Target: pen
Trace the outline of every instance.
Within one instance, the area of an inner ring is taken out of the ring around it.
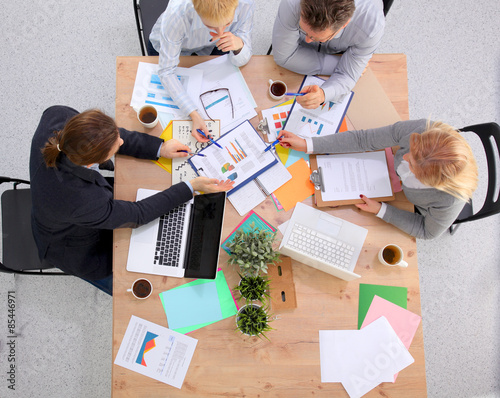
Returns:
[[[264,152],[267,152],[268,151],[280,142],[280,139],[278,138],[265,149]]]
[[[197,129],[198,134],[199,133],[206,138],[207,138],[214,144],[221,149],[223,148],[211,138],[204,133],[201,129]]]
[[[285,93],[285,95],[290,96],[302,96],[308,94],[306,93]]]
[[[179,152],[189,153],[187,154],[191,155],[195,155],[199,156],[206,157],[206,155],[198,153],[193,153],[186,150],[180,150]]]

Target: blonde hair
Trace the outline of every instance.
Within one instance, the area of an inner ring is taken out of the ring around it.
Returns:
[[[238,0],[192,0],[194,8],[198,15],[202,18],[211,22],[219,26],[225,26],[230,18],[233,18],[236,9],[238,5]]]
[[[422,134],[414,133],[410,136],[410,153],[413,158],[412,167],[414,173],[418,180],[425,184],[450,194],[456,198],[468,201],[477,187],[478,175],[477,165],[471,149],[467,142],[453,127],[441,122],[436,122],[431,125],[429,121],[425,130]]]

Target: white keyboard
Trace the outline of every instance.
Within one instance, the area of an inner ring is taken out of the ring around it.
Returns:
[[[291,234],[286,246],[304,255],[328,264],[332,266],[349,270],[352,258],[355,248],[350,245],[314,230],[308,228],[295,222]]]

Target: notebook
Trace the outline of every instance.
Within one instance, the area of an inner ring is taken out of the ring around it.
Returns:
[[[192,200],[173,209],[165,215],[147,224],[132,230],[127,263],[127,271],[178,277],[209,279],[215,279],[217,270],[226,197],[225,192],[194,196]],[[137,200],[142,200],[158,192],[153,190],[139,189],[137,193]]]
[[[296,206],[286,228],[280,248],[280,252],[300,262],[349,282],[361,276],[354,273],[354,269],[365,240],[368,231],[364,228],[299,202]]]

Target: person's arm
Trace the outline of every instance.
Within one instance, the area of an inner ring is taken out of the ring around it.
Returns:
[[[253,17],[255,5],[253,1],[240,1],[237,9],[238,15],[238,20],[235,25],[235,29],[230,29],[230,32],[235,36],[239,38],[243,41],[243,47],[238,51],[231,51],[229,54],[229,58],[232,64],[238,67],[242,66],[248,63],[252,55],[251,36],[253,25]]]
[[[427,205],[425,210],[421,210],[424,215],[410,212],[402,210],[388,204],[382,219],[412,236],[421,239],[433,239],[439,236],[447,230],[457,218],[465,203],[443,192],[424,189],[416,194],[436,198]],[[408,199],[413,203],[415,198],[410,194]],[[408,194],[408,190],[405,190],[405,194]],[[427,193],[433,191],[435,193]]]
[[[346,94],[352,90],[366,67],[373,54],[380,44],[384,31],[383,26],[378,32],[361,43],[354,45],[348,48],[341,57],[334,71],[322,71],[322,74],[327,74],[332,76],[321,86],[325,95],[325,101],[340,102]]]
[[[377,150],[401,144],[402,139],[414,132],[422,132],[425,128],[427,120],[421,119],[420,120],[404,121],[395,123],[395,124],[374,129],[358,130],[349,131],[321,137],[312,138],[313,148],[313,153],[346,153]]]
[[[120,136],[123,140],[123,144],[119,147],[118,154],[120,154],[135,157],[141,159],[147,159],[154,160],[158,159],[158,149],[164,141],[160,138],[135,131],[129,131],[123,128],[119,128]]]
[[[171,15],[170,8],[167,8],[161,20],[161,28],[159,32],[160,49],[159,50],[159,67],[158,74],[164,87],[180,110],[187,115],[198,109],[187,93],[177,77],[176,73],[182,48],[182,42],[185,36],[189,31],[189,22],[183,16]]]

